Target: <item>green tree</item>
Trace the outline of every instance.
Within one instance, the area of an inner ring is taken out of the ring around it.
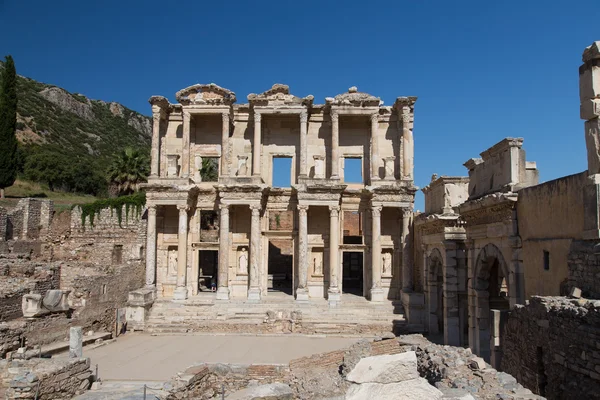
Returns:
[[[218,162],[216,158],[202,158],[202,166],[199,172],[203,182],[214,182],[218,180]]]
[[[118,196],[131,194],[139,189],[139,183],[147,182],[147,178],[149,174],[149,160],[147,156],[139,150],[130,148],[126,148],[125,150],[121,151],[111,165],[107,168],[107,178],[109,185]]]
[[[17,146],[17,140],[15,135],[17,110],[16,72],[14,62],[11,56],[8,54],[3,68],[0,74],[0,198],[4,198],[4,189],[12,185],[16,179],[17,169],[17,162],[16,158]]]

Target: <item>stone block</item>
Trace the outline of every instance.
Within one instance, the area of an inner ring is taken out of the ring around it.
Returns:
[[[238,391],[226,397],[229,400],[293,400],[293,392],[289,386],[281,383],[274,383],[251,387]]]
[[[580,118],[584,120],[591,120],[600,116],[600,99],[586,99],[581,101],[580,108]]]
[[[570,297],[579,299],[580,297],[581,299],[582,295],[581,289],[577,288],[578,287],[573,287],[570,292]]]
[[[362,358],[347,377],[348,381],[356,383],[391,383],[404,381],[414,379],[419,377],[417,369],[417,360],[415,351],[409,351],[409,352],[392,355],[385,355]]]
[[[443,393],[436,388],[432,386],[423,378],[417,378],[401,382],[388,384],[372,383],[366,383],[358,385],[352,385],[346,393],[346,400],[371,400],[375,399],[380,400],[437,400],[442,399]]]
[[[590,60],[582,65],[579,70],[579,86],[580,102],[584,102],[585,100],[600,97],[600,64],[599,60]]]
[[[469,367],[474,370],[482,370],[486,368],[486,364],[483,358],[479,357],[473,357],[473,358],[469,360]]]

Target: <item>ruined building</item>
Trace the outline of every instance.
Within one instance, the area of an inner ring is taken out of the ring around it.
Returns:
[[[313,104],[313,95],[302,98],[292,95],[286,85],[277,84],[261,94],[249,94],[247,104],[236,104],[236,94],[214,84],[196,84],[176,93],[177,104],[170,104],[164,97],[152,96],[153,128],[151,175],[146,186],[148,214],[146,285],[156,291],[157,298],[180,300],[216,289],[216,300],[243,299],[259,302],[274,292],[286,293],[302,303],[325,298],[332,306],[343,300],[342,293],[350,293],[377,302],[399,299],[403,288],[411,288],[412,268],[409,234],[416,188],[413,183],[413,141],[414,97],[399,97],[392,106],[383,106],[379,98],[350,87],[348,92],[326,99],[325,104]],[[214,176],[204,173],[212,166],[218,171]],[[360,172],[359,176],[348,173],[353,168]]]

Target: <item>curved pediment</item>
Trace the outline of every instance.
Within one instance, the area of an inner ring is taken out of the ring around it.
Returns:
[[[274,84],[272,88],[260,94],[249,94],[247,98],[252,105],[263,106],[302,106],[300,105],[310,106],[314,98],[312,95],[302,98],[290,94],[288,85],[280,84]]]
[[[355,86],[353,86],[345,93],[339,94],[333,98],[329,97],[326,100],[327,104],[344,106],[367,107],[379,106],[383,103],[380,98],[363,92],[359,92]]]
[[[235,93],[227,89],[221,87],[213,83],[208,84],[196,84],[183,89],[176,93],[176,99],[179,103],[187,105],[192,104],[219,105],[232,105],[236,100]]]

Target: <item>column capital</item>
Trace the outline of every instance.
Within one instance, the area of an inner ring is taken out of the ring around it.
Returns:
[[[413,215],[413,211],[412,209],[404,208],[403,207],[402,212],[403,218],[408,218],[412,216]]]
[[[157,205],[153,203],[150,203],[146,205],[147,208],[150,212],[150,210],[155,211],[157,210]]]
[[[330,114],[331,121],[337,123],[339,118],[339,114],[337,112],[331,111]]]
[[[254,114],[254,122],[256,122],[260,123],[261,121],[261,113],[255,111]]]
[[[259,215],[262,208],[263,207],[259,204],[250,204],[249,206],[253,216],[258,215]]]
[[[380,217],[383,206],[381,205],[372,205],[371,208],[372,215],[376,217]]]
[[[188,207],[186,203],[185,205],[183,204],[178,204],[177,207],[180,212],[180,213],[185,212],[189,211],[188,210]]]
[[[184,110],[183,109],[182,114],[183,118],[185,119],[189,119],[191,118],[191,114],[190,111]]]
[[[370,114],[370,117],[369,115],[371,122],[371,123],[378,122],[379,113],[372,113],[374,114]]]
[[[338,214],[340,210],[340,206],[338,205],[331,205],[329,206],[330,216],[334,217],[338,216]]]
[[[223,123],[229,122],[230,118],[230,115],[228,110],[227,112],[223,112],[222,115],[222,119]]]
[[[222,212],[228,212],[229,210],[230,205],[229,204],[221,203],[219,205],[219,210]]]
[[[297,209],[298,211],[301,216],[305,216],[309,207],[308,205],[302,205],[298,204],[297,207]]]
[[[300,119],[300,122],[304,124],[307,123],[308,119],[308,114],[307,110],[302,110],[299,115]]]

